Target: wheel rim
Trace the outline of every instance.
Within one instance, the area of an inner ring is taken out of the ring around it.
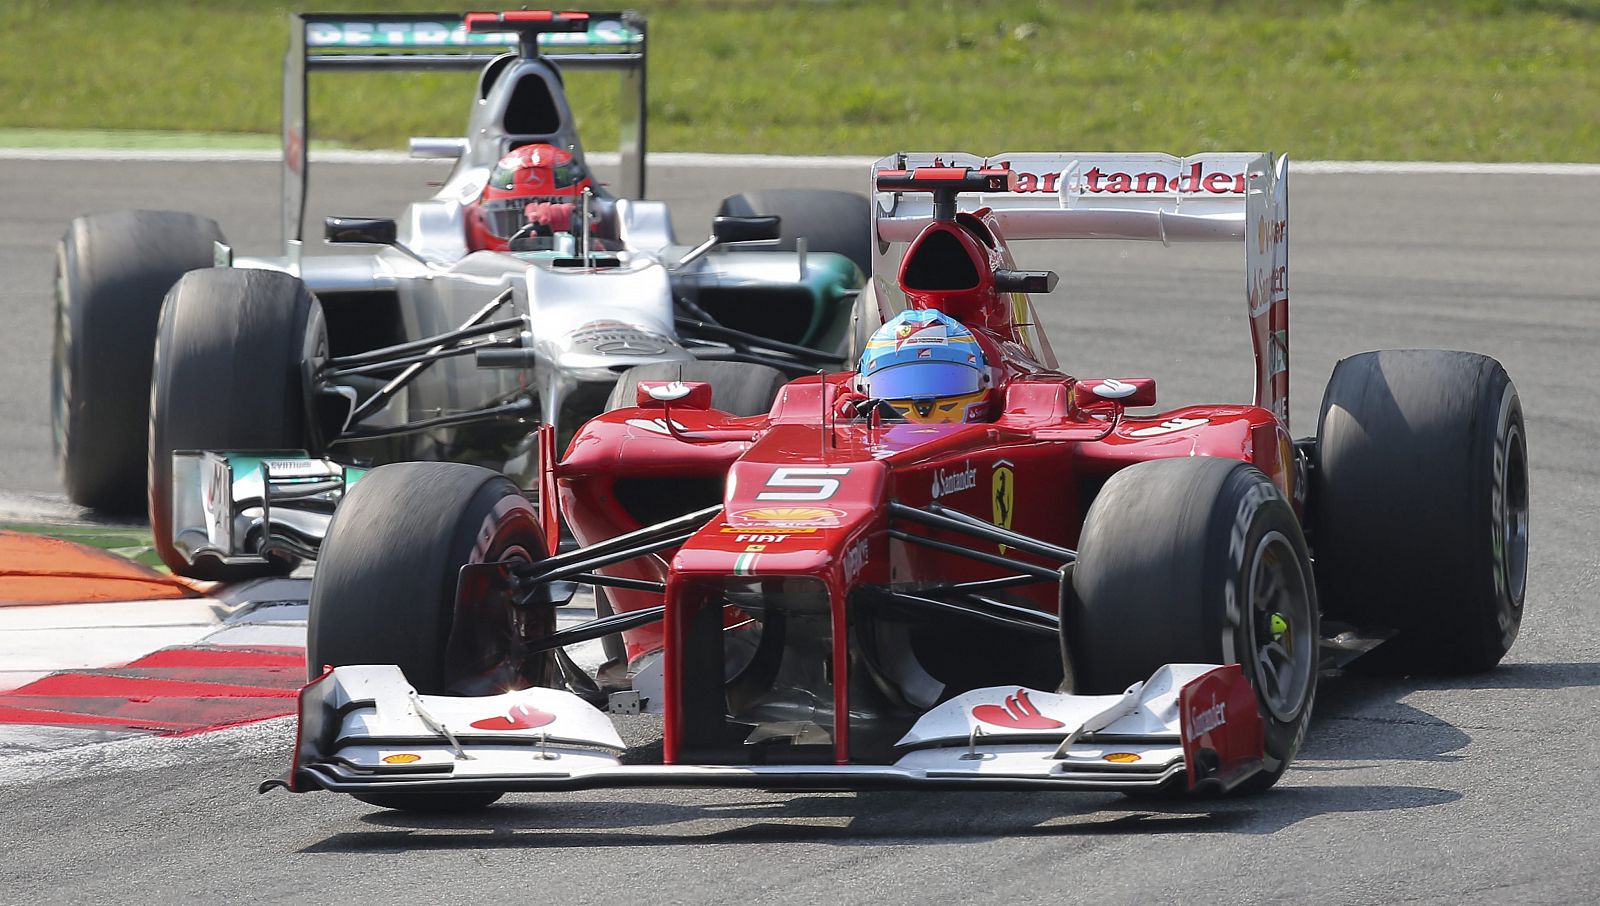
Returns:
[[[1527,570],[1529,523],[1528,489],[1525,446],[1520,429],[1513,423],[1508,434],[1498,485],[1503,489],[1504,498],[1500,511],[1500,524],[1496,533],[1496,541],[1501,547],[1500,561],[1503,581],[1511,607],[1520,607],[1524,598]]]
[[[1251,562],[1248,608],[1249,646],[1254,685],[1264,706],[1278,722],[1293,722],[1303,710],[1315,669],[1316,644],[1309,586],[1297,550],[1284,533],[1273,531],[1261,538]]]
[[[450,659],[446,657],[444,682],[447,689],[459,694],[474,695],[495,694],[513,690],[506,687],[520,648],[520,638],[503,632],[475,635],[478,642],[493,641],[495,646],[492,652],[494,656],[488,670],[472,672],[450,670]],[[476,562],[486,562],[500,560],[523,566],[534,562],[533,555],[521,544],[511,544],[499,552],[498,556],[491,555],[481,561],[476,557],[470,558]],[[523,631],[522,620],[525,615],[521,608],[514,608],[503,626],[514,634],[519,634]]]

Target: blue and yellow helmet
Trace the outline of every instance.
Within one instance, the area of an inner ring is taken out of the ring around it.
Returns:
[[[982,348],[970,330],[946,314],[933,310],[906,310],[884,324],[872,335],[858,365],[858,389],[867,396],[883,400],[908,419],[923,423],[961,423],[986,419],[991,376]]]

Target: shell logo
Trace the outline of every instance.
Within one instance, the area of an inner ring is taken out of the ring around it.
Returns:
[[[409,764],[421,760],[421,755],[413,753],[398,753],[385,756],[381,759],[384,763],[391,764]]]
[[[815,507],[764,507],[739,511],[730,515],[734,524],[749,525],[805,526],[822,526],[837,525],[840,518],[846,515],[843,511],[829,508]]]

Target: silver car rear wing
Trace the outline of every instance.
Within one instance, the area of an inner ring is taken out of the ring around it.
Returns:
[[[391,13],[291,13],[289,43],[284,64],[282,222],[286,250],[302,240],[309,139],[307,76],[314,71],[484,71],[459,167],[491,167],[513,144],[535,140],[570,148],[581,158],[582,149],[561,85],[559,70],[613,70],[621,72],[621,177],[617,185],[621,197],[643,198],[645,188],[645,17],[635,12],[542,13],[524,10],[503,13],[439,14]],[[556,120],[549,129],[518,128],[508,115],[517,81],[508,69],[531,70],[548,85]]]

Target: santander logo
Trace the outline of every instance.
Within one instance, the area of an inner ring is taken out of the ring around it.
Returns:
[[[518,705],[511,708],[506,714],[478,720],[469,725],[476,729],[491,731],[509,731],[535,729],[550,724],[556,720],[556,716],[529,705]]]
[[[1213,700],[1211,706],[1202,710],[1193,711],[1187,724],[1187,736],[1191,741],[1226,725],[1226,703]]]
[[[1166,193],[1225,195],[1245,193],[1246,176],[1245,172],[1205,171],[1201,162],[1191,163],[1187,171],[1170,173],[1154,170],[1134,173],[1093,167],[1068,183],[1067,190],[1089,195],[1112,194]],[[1038,193],[1052,194],[1058,191],[1063,174],[1016,172],[1014,191],[1019,194]],[[1002,161],[992,165],[1004,169],[1010,169],[1010,163]]]
[[[943,496],[957,492],[975,488],[977,484],[976,477],[976,468],[968,464],[964,464],[964,468],[947,471],[943,469],[936,470],[932,483],[932,498],[937,499]]]
[[[1066,726],[1062,722],[1041,714],[1035,705],[1029,700],[1027,690],[1019,688],[1015,694],[1006,697],[1004,706],[989,704],[979,704],[972,709],[972,717],[985,723],[1012,729],[1032,729],[1041,730],[1058,729]]]
[[[1245,192],[1246,174],[1217,171],[1205,173],[1200,162],[1192,163],[1187,173],[1175,173],[1170,175],[1155,171],[1132,174],[1124,172],[1105,172],[1096,167],[1084,172],[1081,187],[1087,194],[1168,193],[1241,194]]]

